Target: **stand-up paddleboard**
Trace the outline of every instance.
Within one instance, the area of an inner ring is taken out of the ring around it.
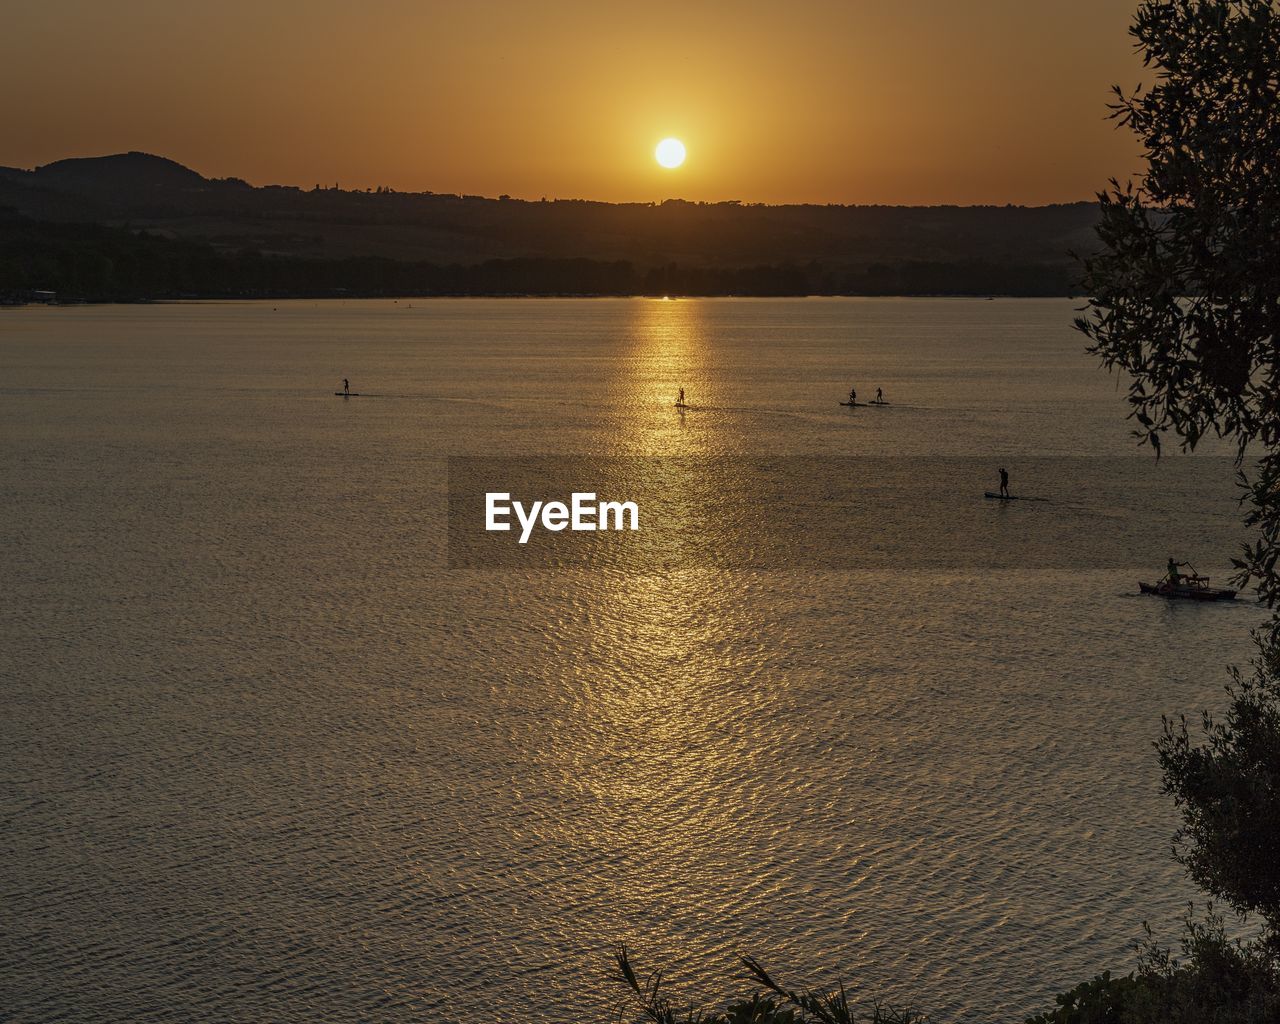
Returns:
[[[335,396],[340,397],[360,397],[360,393],[348,392],[334,392]]]
[[[1044,502],[1049,500],[1043,497],[1002,495],[997,492],[986,491],[984,494],[985,498],[1002,501],[1014,501],[1019,500]]]
[[[843,401],[838,404],[845,407],[868,407],[868,403],[843,402]]]
[[[688,409],[692,408],[688,403],[674,402],[674,408],[681,409]]]

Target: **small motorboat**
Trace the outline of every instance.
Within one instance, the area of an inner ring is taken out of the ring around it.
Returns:
[[[1201,601],[1227,601],[1236,600],[1237,590],[1211,587],[1208,576],[1179,574],[1176,582],[1172,582],[1167,574],[1156,583],[1139,582],[1141,593],[1172,599],[1183,599]]]

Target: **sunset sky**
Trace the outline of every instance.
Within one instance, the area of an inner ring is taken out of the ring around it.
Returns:
[[[1135,5],[1127,0],[1079,0],[1071,5],[1009,0],[876,0],[806,0],[732,3],[451,0],[273,0],[200,2],[46,0],[9,9],[0,39],[1,165],[31,167],[64,157],[142,150],[172,157],[209,176],[241,176],[255,184],[333,185],[626,201],[663,199],[916,204],[1042,203],[1088,199],[1111,176],[1128,176],[1140,163],[1133,138],[1104,120],[1109,84],[1135,85],[1145,77],[1125,30]],[[653,159],[654,144],[668,135],[685,141],[689,160],[678,170],[663,170]]]

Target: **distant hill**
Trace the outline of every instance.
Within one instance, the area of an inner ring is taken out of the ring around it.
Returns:
[[[170,159],[139,152],[128,153],[102,157],[64,159],[37,168],[32,174],[34,181],[41,186],[75,192],[96,193],[134,193],[154,189],[200,189],[208,184],[208,180],[196,172]]]
[[[31,238],[35,221],[65,240],[68,225],[93,225],[201,245],[224,260],[300,261],[333,265],[363,260],[389,261],[404,267],[477,267],[499,261],[580,261],[629,265],[629,275],[610,274],[619,287],[661,287],[700,293],[752,279],[751,294],[801,290],[835,293],[959,293],[1064,294],[1072,291],[1076,271],[1067,251],[1090,251],[1097,208],[1087,203],[1034,207],[920,207],[712,204],[671,200],[658,204],[613,204],[576,200],[529,201],[448,194],[250,186],[240,179],[210,179],[166,157],[135,153],[61,160],[30,170],[0,167],[0,209]],[[18,287],[11,256],[8,286],[0,262],[0,292]],[[196,293],[212,293],[218,289],[194,282]],[[572,279],[558,291],[577,293]]]

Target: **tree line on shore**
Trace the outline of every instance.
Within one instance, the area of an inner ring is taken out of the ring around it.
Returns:
[[[580,258],[524,257],[446,264],[365,255],[333,259],[220,249],[205,241],[167,237],[105,225],[53,223],[0,214],[0,300],[16,302],[36,291],[56,292],[61,300],[126,302],[183,298],[313,298],[405,296],[630,296],[978,295],[1061,296],[1074,291],[1072,266],[991,260],[897,260],[852,267],[820,261],[745,266],[701,265],[672,262],[647,267],[629,261]]]

